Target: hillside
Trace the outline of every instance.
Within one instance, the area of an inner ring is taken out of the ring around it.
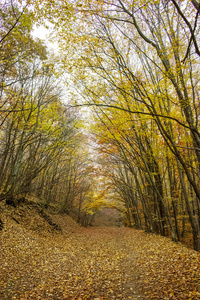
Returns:
[[[97,227],[83,228],[78,226],[68,215],[51,215],[46,213],[33,201],[26,200],[16,207],[6,205],[4,201],[0,201],[0,217],[3,222],[3,228],[0,232],[1,240],[0,258],[1,262],[0,283],[0,299],[53,299],[57,300],[72,299],[94,299],[98,300],[121,299],[171,299],[176,300],[185,299],[200,299],[200,254],[181,245],[173,242],[166,238],[136,230],[122,227]]]

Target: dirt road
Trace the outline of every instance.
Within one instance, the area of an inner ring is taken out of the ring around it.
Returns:
[[[1,243],[0,258],[1,262],[0,283],[0,299],[52,299],[56,300],[73,299],[93,299],[97,300],[104,299],[139,299],[200,299],[199,286],[199,276],[200,255],[196,252],[176,244],[168,239],[127,228],[76,228],[68,235],[66,230],[65,235],[48,233],[41,235],[26,229],[14,221],[1,232]]]

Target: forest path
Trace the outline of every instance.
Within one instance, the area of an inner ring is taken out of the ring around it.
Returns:
[[[139,299],[200,299],[200,289],[199,285],[200,279],[200,257],[199,253],[172,242],[168,239],[154,235],[149,235],[141,231],[127,228],[75,228],[69,235],[47,233],[40,235],[24,228],[13,221],[1,234],[1,243],[0,258],[1,262],[0,283],[0,299],[52,299],[56,300],[73,299]]]

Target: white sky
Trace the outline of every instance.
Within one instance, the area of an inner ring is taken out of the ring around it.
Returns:
[[[34,26],[33,33],[32,31],[32,36],[36,38],[36,37],[44,41],[46,45],[49,49],[55,51],[53,52],[57,52],[58,50],[58,45],[57,43],[53,43],[49,42],[48,37],[51,31],[47,29],[43,26],[39,26],[39,27]]]
[[[49,33],[49,32],[46,28],[42,27],[44,26],[36,27],[36,25],[32,33],[33,37],[37,37],[43,40],[47,39],[46,38]]]

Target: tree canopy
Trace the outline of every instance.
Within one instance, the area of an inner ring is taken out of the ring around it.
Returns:
[[[200,20],[199,16],[200,8],[199,2],[191,0],[179,1],[170,0],[138,1],[115,0],[79,1],[6,1],[0,6],[1,38],[0,44],[1,54],[0,134],[1,140],[0,149],[1,189],[6,198],[25,193],[35,193],[46,206],[52,206],[61,211],[74,212],[79,223],[86,219],[91,223],[91,216],[104,206],[117,208],[122,213],[125,225],[140,228],[166,236],[171,236],[173,240],[183,241],[192,234],[194,250],[200,251],[200,195],[199,178],[200,172],[199,83],[200,43],[199,45]],[[57,53],[51,54],[44,42],[31,36],[33,25],[52,26],[50,39],[58,44]]]

